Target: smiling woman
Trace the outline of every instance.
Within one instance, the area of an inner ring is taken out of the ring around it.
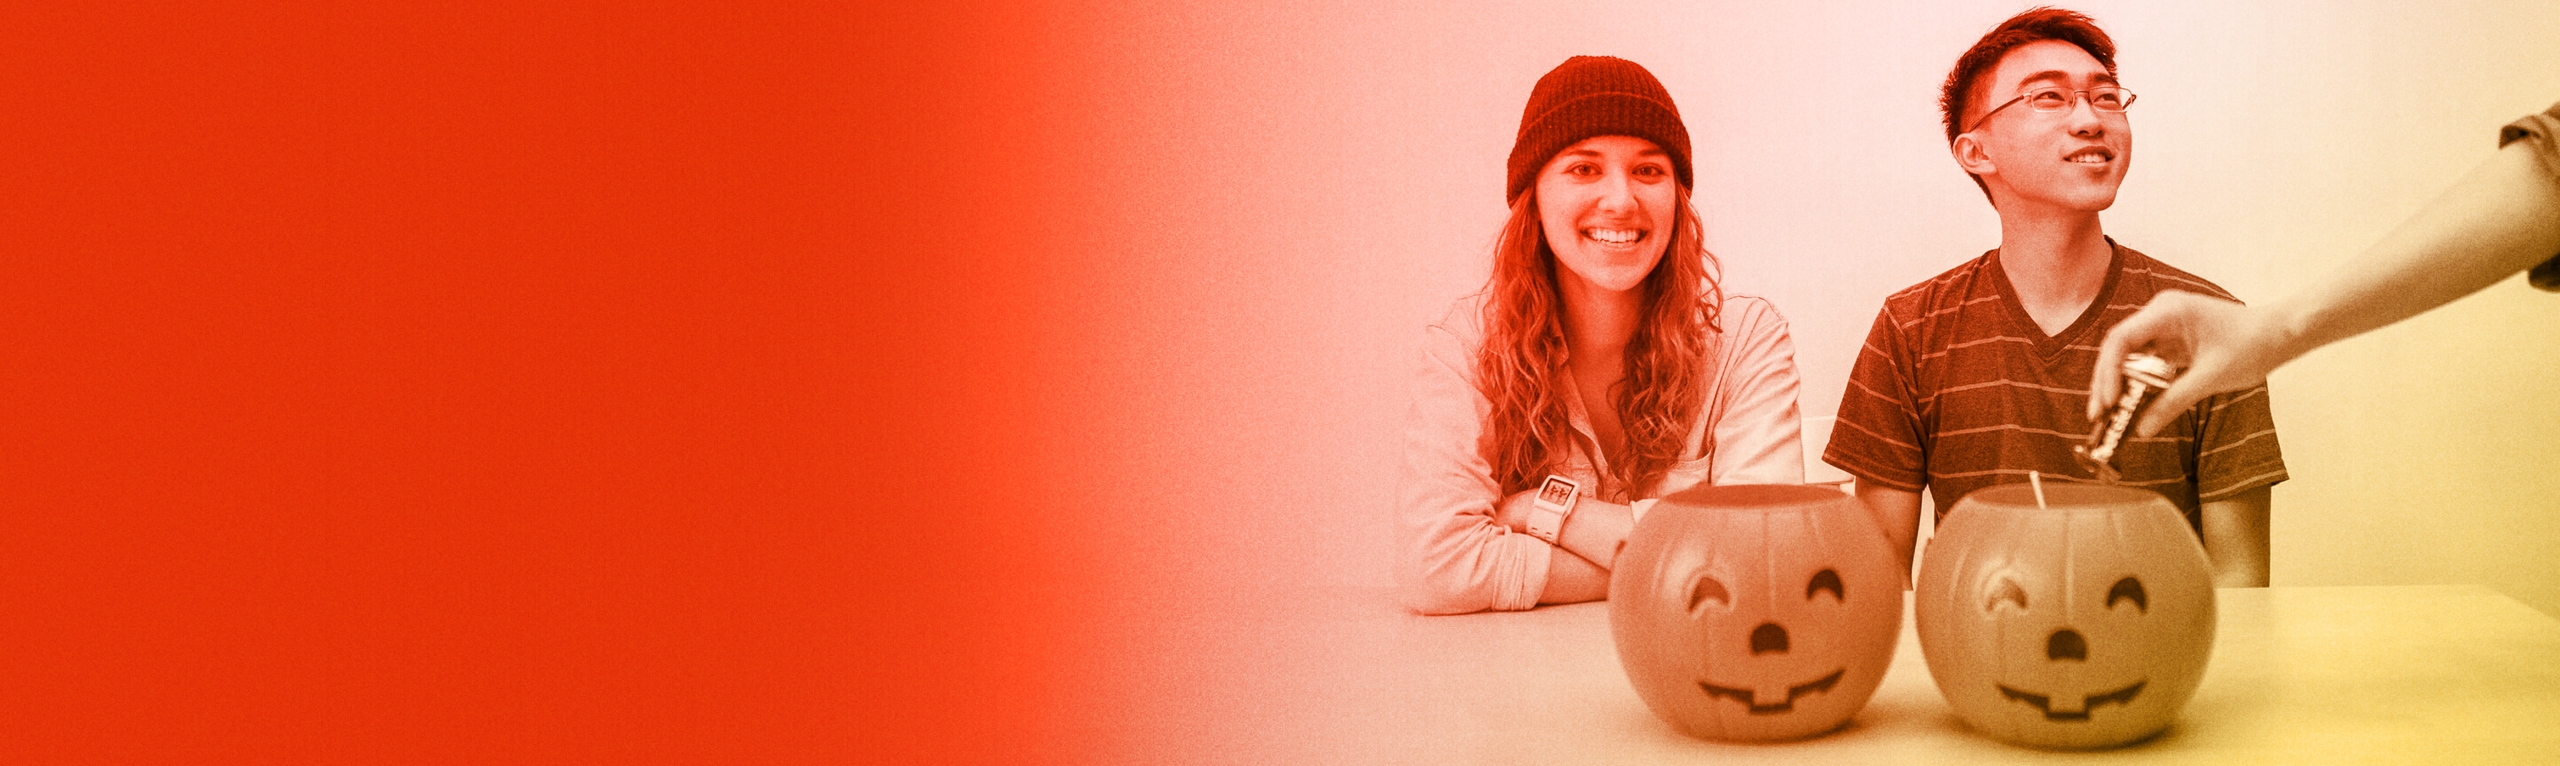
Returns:
[[[1535,184],[1543,231],[1568,233],[1546,242],[1564,268],[1555,274],[1571,314],[1578,305],[1593,308],[1627,299],[1665,254],[1665,238],[1673,229],[1674,211],[1679,202],[1668,153],[1649,140],[1624,136],[1602,136],[1583,140],[1557,154],[1538,175]]]
[[[1800,483],[1803,479],[1794,351],[1783,320],[1763,299],[1722,294],[1687,195],[1693,184],[1688,133],[1665,89],[1641,66],[1618,58],[1573,57],[1539,80],[1509,159],[1511,216],[1496,246],[1491,278],[1482,293],[1460,301],[1428,332],[1407,421],[1397,520],[1398,574],[1409,606],[1426,613],[1457,613],[1604,598],[1617,551],[1650,499],[1701,484]]]

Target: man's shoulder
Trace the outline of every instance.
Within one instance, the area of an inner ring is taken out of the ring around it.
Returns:
[[[2149,289],[2148,294],[2156,295],[2160,290],[2174,289],[2199,293],[2238,303],[2237,297],[2215,283],[2118,243],[2116,247],[2124,252],[2121,269],[2123,277],[2147,279]]]
[[[1939,309],[1960,306],[1966,302],[1987,270],[1992,254],[1987,252],[1935,276],[1892,293],[1884,301],[1884,311],[1903,323],[1926,317]]]

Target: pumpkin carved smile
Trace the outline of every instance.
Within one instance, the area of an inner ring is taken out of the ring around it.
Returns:
[[[2111,703],[2121,705],[2130,704],[2147,682],[2138,681],[2130,685],[2110,692],[2086,696],[2082,705],[2078,710],[2056,710],[2051,705],[2049,696],[2028,693],[2005,684],[1995,684],[2003,696],[2010,700],[2030,705],[2040,711],[2048,721],[2069,722],[2084,722],[2089,720],[2092,712],[2101,705]]]
[[[1904,600],[1896,558],[1879,526],[1854,498],[1830,488],[1784,485],[1725,485],[1693,488],[1661,499],[1629,535],[1608,582],[1611,632],[1621,665],[1645,707],[1683,733],[1707,739],[1757,742],[1810,738],[1841,729],[1861,709],[1881,682],[1900,637]]]
[[[1721,686],[1701,681],[1699,685],[1711,699],[1720,697],[1732,699],[1746,706],[1751,715],[1764,715],[1792,712],[1797,698],[1813,693],[1827,692],[1837,684],[1845,673],[1845,667],[1814,681],[1788,687],[1785,699],[1769,704],[1758,704],[1752,689]]]
[[[2170,727],[2203,678],[2217,622],[2210,564],[2187,518],[2166,496],[2136,488],[2047,482],[1986,487],[1958,500],[1941,521],[1921,563],[1913,604],[1920,644],[1935,684],[1966,725],[1992,737],[2032,747],[2066,749],[2117,747],[2146,741]]]

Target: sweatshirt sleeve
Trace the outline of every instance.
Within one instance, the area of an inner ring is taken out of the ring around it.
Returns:
[[[1545,586],[1553,548],[1535,537],[1514,533],[1494,520],[1500,490],[1478,445],[1490,404],[1473,382],[1473,344],[1448,327],[1454,320],[1429,327],[1412,381],[1411,402],[1404,421],[1402,460],[1395,500],[1396,569],[1400,593],[1408,606],[1425,614],[1465,613],[1488,609],[1519,610],[1534,607]]]
[[[1755,297],[1737,296],[1728,299],[1722,321],[1725,336],[1717,369],[1714,401],[1707,402],[1714,417],[1711,484],[1802,484],[1805,478],[1801,440],[1801,417],[1798,403],[1800,382],[1786,321],[1768,301]]]

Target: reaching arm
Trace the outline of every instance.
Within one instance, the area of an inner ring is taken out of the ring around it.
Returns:
[[[2266,587],[2270,577],[2269,533],[2272,486],[2260,486],[2223,500],[2202,503],[2203,543],[2212,567],[2214,584],[2218,587]]]
[[[2363,254],[2303,291],[2260,307],[2249,307],[2189,293],[2166,292],[2111,330],[2101,345],[2089,407],[2092,419],[2120,390],[2119,364],[2126,353],[2145,350],[2188,368],[2136,425],[2138,435],[2153,435],[2204,396],[2256,386],[2270,370],[2317,347],[2410,317],[2479,290],[2560,253],[2560,182],[2525,141],[2507,145]]]

